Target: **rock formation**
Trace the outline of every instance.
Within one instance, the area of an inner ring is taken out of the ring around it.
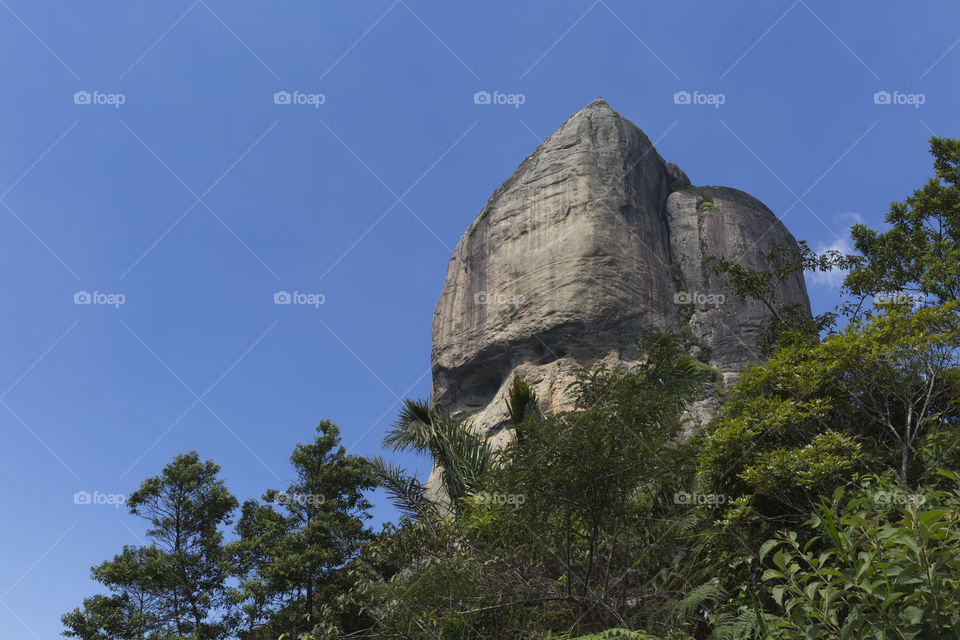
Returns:
[[[645,134],[599,99],[572,116],[529,156],[492,196],[460,240],[452,256],[433,319],[432,402],[456,414],[472,416],[474,425],[498,442],[509,435],[503,397],[515,374],[521,374],[535,388],[548,415],[572,405],[566,389],[576,368],[629,363],[639,358],[633,347],[643,335],[686,323],[710,350],[710,364],[730,376],[758,360],[755,346],[768,312],[757,302],[739,303],[707,267],[711,255],[727,258],[752,268],[764,268],[764,256],[778,243],[796,244],[794,238],[767,207],[742,191],[723,187],[692,188],[684,172],[661,157]],[[798,275],[781,285],[780,298],[810,310],[803,278]]]

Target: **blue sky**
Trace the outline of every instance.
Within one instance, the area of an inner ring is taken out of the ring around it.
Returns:
[[[374,454],[401,398],[428,395],[431,318],[452,248],[491,193],[563,119],[600,95],[646,132],[666,159],[680,164],[695,184],[739,187],[765,202],[796,236],[816,247],[841,246],[853,221],[880,226],[890,201],[903,198],[931,174],[926,140],[932,135],[959,136],[960,5],[946,1],[885,4],[810,0],[718,3],[607,0],[459,3],[411,0],[231,2],[225,0],[103,1],[0,0],[0,257],[0,295],[5,302],[0,321],[0,549],[0,638],[57,638],[59,617],[97,589],[88,568],[142,537],[144,524],[110,505],[74,505],[76,491],[125,494],[179,453],[193,448],[222,465],[229,488],[242,500],[289,483],[288,455],[326,417],[338,423],[351,453]],[[827,310],[839,299],[831,282],[808,282],[815,311]],[[278,291],[303,293],[324,304],[273,304]],[[503,94],[522,104],[474,104],[480,91]],[[394,515],[378,496],[377,521]],[[91,304],[74,304],[77,293],[98,294]],[[427,460],[404,459],[425,475]],[[681,91],[691,94],[691,105],[674,102]]]

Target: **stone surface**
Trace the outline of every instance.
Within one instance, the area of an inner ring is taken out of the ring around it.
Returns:
[[[451,259],[433,320],[433,403],[456,413],[473,416],[474,426],[498,441],[507,437],[502,397],[516,373],[524,375],[537,391],[543,408],[550,414],[571,404],[564,391],[577,366],[625,363],[639,358],[633,346],[643,335],[686,323],[710,348],[710,364],[724,372],[736,372],[757,361],[756,342],[767,314],[760,303],[738,303],[709,270],[710,256],[721,256],[754,268],[764,267],[763,257],[775,244],[796,241],[766,206],[743,192],[723,187],[691,188],[689,179],[677,166],[664,161],[643,132],[598,99],[573,116],[532,153],[492,196],[458,243]],[[798,275],[780,286],[781,298],[810,310],[803,279]],[[691,413],[701,422],[710,412],[706,404]]]
[[[738,302],[722,284],[722,278],[712,273],[709,268],[710,257],[726,258],[752,269],[766,268],[764,257],[774,246],[784,243],[796,246],[794,238],[770,210],[759,201],[743,192],[725,187],[702,187],[695,191],[678,191],[669,196],[666,209],[675,261],[679,268],[685,291],[694,302],[687,307],[693,313],[688,319],[695,334],[712,348],[711,364],[721,370],[736,372],[759,361],[757,342],[762,332],[762,324],[770,315],[761,303],[754,301]],[[799,304],[809,313],[809,303],[803,278],[798,275],[787,280],[779,287],[778,298],[788,303]]]

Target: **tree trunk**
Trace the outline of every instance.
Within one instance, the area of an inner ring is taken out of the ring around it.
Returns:
[[[174,608],[174,614],[176,623],[177,635],[182,636],[183,634],[182,625],[179,602],[178,591],[178,587],[174,586],[173,604]]]
[[[901,462],[901,467],[900,474],[902,483],[905,489],[907,488],[907,470],[910,444],[905,439],[902,445]]]
[[[306,607],[307,619],[309,623],[313,623],[312,617],[313,609],[313,588],[312,579],[308,579],[306,587]]]

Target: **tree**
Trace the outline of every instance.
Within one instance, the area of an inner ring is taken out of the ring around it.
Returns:
[[[641,343],[648,359],[635,370],[609,369],[581,373],[576,383],[577,409],[545,418],[536,406],[536,396],[522,380],[515,380],[506,401],[518,435],[464,500],[456,517],[433,524],[428,534],[412,538],[420,545],[407,551],[405,566],[379,583],[372,603],[381,635],[417,638],[539,637],[548,630],[578,633],[601,630],[633,620],[639,611],[657,609],[666,598],[662,570],[677,553],[678,536],[690,509],[674,501],[674,493],[682,487],[683,444],[680,440],[685,406],[707,383],[701,367],[683,351],[680,337],[658,335]],[[393,557],[411,541],[404,531],[418,530],[416,520],[377,545],[382,556]]]
[[[276,586],[261,576],[261,569],[267,571],[278,555],[282,555],[281,546],[288,531],[288,525],[283,515],[269,504],[265,505],[253,500],[248,500],[243,503],[235,529],[238,539],[230,542],[227,549],[232,561],[233,575],[239,580],[239,584],[231,590],[229,600],[231,612],[232,625],[239,637],[245,640],[279,635],[279,630],[275,633],[267,633],[265,628],[283,602],[275,596]]]
[[[83,609],[76,609],[60,617],[67,630],[62,635],[87,640],[136,640],[146,637],[146,632],[152,625],[143,620],[143,611],[129,595],[123,594],[110,596],[96,595],[83,600]]]
[[[229,546],[242,582],[233,599],[241,607],[246,632],[243,637],[275,637],[282,633],[306,632],[321,624],[341,627],[344,619],[334,613],[336,596],[348,586],[343,584],[344,569],[356,558],[361,546],[371,536],[364,524],[371,506],[364,493],[378,485],[378,480],[370,464],[361,457],[348,455],[340,443],[338,427],[327,419],[316,428],[318,434],[311,444],[297,444],[290,458],[297,479],[283,491],[269,490],[264,494],[265,504],[246,501],[237,525],[238,541]]]
[[[952,303],[913,310],[909,305],[890,305],[870,323],[857,322],[843,333],[845,340],[829,339],[823,344],[827,354],[844,363],[844,373],[839,382],[858,412],[883,430],[873,436],[882,444],[891,441],[898,458],[897,472],[904,488],[910,484],[910,472],[920,437],[927,433],[957,428],[960,415],[960,318],[956,312],[956,305]],[[933,470],[916,470],[915,475]]]
[[[928,299],[934,304],[960,300],[960,140],[934,137],[930,141],[930,151],[934,158],[935,175],[903,202],[893,202],[885,220],[892,228],[882,232],[870,229],[863,224],[855,225],[851,231],[857,255],[852,258],[853,267],[844,283],[847,290],[856,297],[875,296],[879,294],[912,294],[921,300]]]
[[[228,568],[220,528],[229,523],[237,502],[218,477],[220,467],[211,461],[201,461],[195,450],[177,457],[163,469],[161,475],[146,479],[127,501],[131,513],[147,520],[151,527],[146,534],[153,544],[141,548],[126,547],[123,553],[93,569],[93,577],[116,595],[109,597],[98,596],[86,599],[83,607],[63,616],[67,636],[90,640],[110,638],[138,638],[161,639],[179,637],[212,640],[225,637],[228,628],[218,614],[226,602]]]
[[[427,402],[406,400],[397,420],[384,437],[383,445],[394,451],[410,450],[431,456],[440,473],[441,485],[454,513],[459,513],[462,500],[475,492],[494,462],[494,452],[484,436],[475,432],[468,421],[454,417],[445,411],[429,407]],[[436,505],[426,499],[423,485],[400,468],[376,456],[371,461],[393,499],[395,506],[410,515],[421,515],[427,512],[437,513]]]
[[[936,176],[904,202],[892,204],[887,219],[892,228],[880,233],[858,224],[851,229],[857,255],[813,254],[802,244],[785,263],[773,252],[771,273],[747,271],[721,261],[715,268],[725,273],[737,296],[763,301],[771,311],[776,335],[764,364],[749,370],[701,438],[698,482],[709,491],[727,496],[727,508],[717,528],[701,533],[715,570],[736,602],[744,603],[761,589],[757,546],[781,527],[793,527],[801,537],[813,534],[800,526],[814,504],[868,471],[894,474],[904,488],[931,481],[940,467],[957,468],[958,388],[958,319],[956,294],[960,291],[960,199],[958,195],[960,141],[933,138]],[[805,329],[802,322],[791,327],[776,318],[775,284],[788,271],[848,269],[837,314],[821,314]],[[838,330],[834,321],[842,316],[849,324]]]
[[[960,318],[951,304],[915,310],[906,305],[888,305],[879,315],[856,321],[819,342],[784,346],[762,366],[751,368],[701,438],[700,453],[700,481],[710,492],[728,496],[724,524],[737,533],[736,540],[747,548],[779,527],[800,525],[811,505],[846,483],[858,472],[894,470],[905,487],[916,484],[951,459],[949,455],[939,454],[939,461],[920,455],[928,434],[953,441],[960,424]]]
[[[524,556],[549,569],[543,578],[551,583],[538,597],[560,598],[580,629],[602,628],[625,621],[638,605],[627,606],[630,592],[658,572],[648,562],[677,541],[665,533],[681,521],[683,508],[673,498],[682,485],[684,446],[680,440],[687,407],[709,384],[700,364],[686,353],[681,336],[660,333],[643,339],[638,346],[646,360],[633,370],[603,368],[580,373],[574,386],[577,397],[576,409],[544,420],[535,417],[524,424],[525,438],[509,445],[504,454],[504,464],[497,472],[492,490],[523,498],[521,508],[509,510],[494,506],[521,537],[511,539],[523,549]]]
[[[769,316],[764,322],[764,331],[759,340],[758,347],[763,355],[769,356],[781,342],[787,342],[798,337],[815,337],[832,326],[838,316],[835,312],[827,312],[811,317],[807,309],[800,305],[783,302],[778,297],[777,289],[788,279],[804,272],[824,272],[848,267],[849,259],[838,251],[829,250],[819,254],[811,250],[805,242],[801,241],[795,246],[781,244],[774,246],[765,257],[766,269],[752,269],[725,258],[713,257],[710,263],[711,272],[724,278],[738,300],[742,303],[749,299],[758,301],[768,310]]]

